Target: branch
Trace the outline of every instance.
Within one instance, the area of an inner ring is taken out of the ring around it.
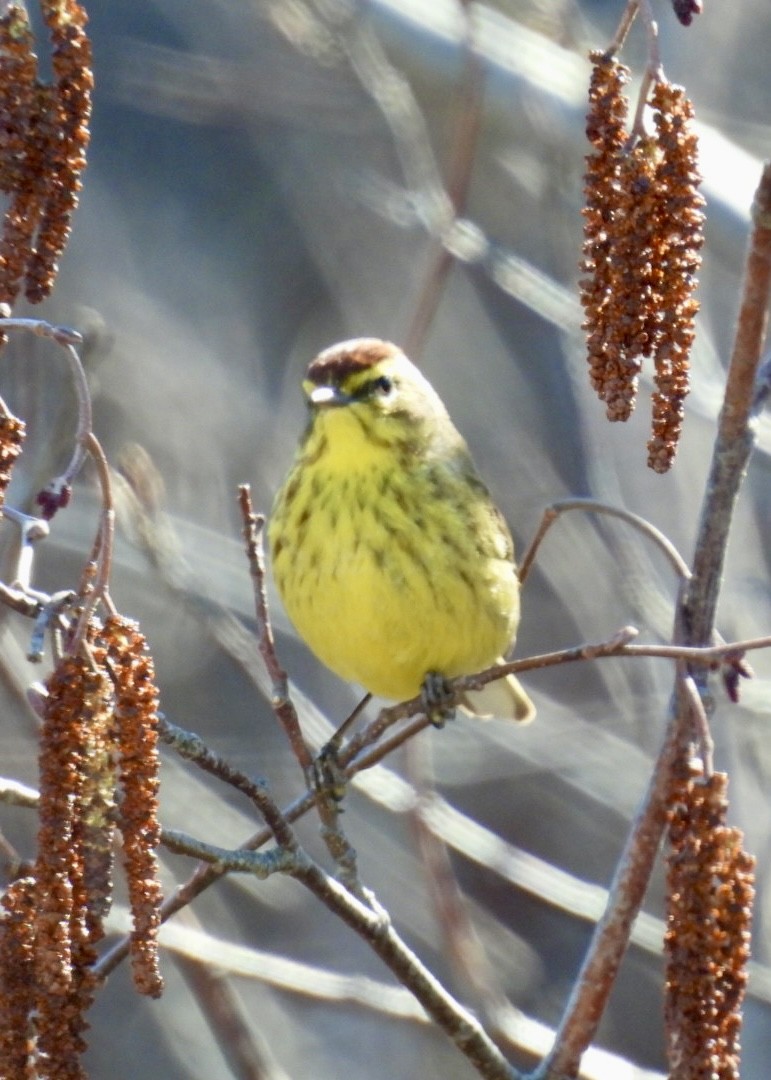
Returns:
[[[6,778],[0,778],[0,803],[33,809],[37,809],[39,805],[39,792],[17,781]]]
[[[109,466],[101,446],[93,432],[89,432],[84,444],[95,463],[101,490],[102,504],[99,527],[94,549],[98,552],[96,578],[84,602],[75,631],[66,649],[70,655],[76,656],[85,640],[90,620],[97,605],[105,598],[108,588],[111,570],[115,524],[115,515]]]
[[[690,579],[690,570],[686,562],[666,535],[644,518],[630,511],[590,498],[581,497],[561,500],[547,507],[534,537],[522,558],[519,568],[520,583],[524,583],[532,567],[537,552],[547,532],[561,514],[576,510],[615,517],[620,519],[639,531],[658,546],[670,563],[676,575],[682,580]]]
[[[654,767],[651,781],[620,857],[603,916],[596,926],[590,945],[566,1007],[551,1051],[533,1075],[532,1080],[554,1080],[577,1075],[582,1054],[593,1040],[630,937],[633,924],[646,892],[666,821],[671,775],[685,742],[684,732],[690,718],[690,706],[680,693],[673,700],[665,740]]]
[[[400,982],[412,993],[435,1022],[449,1037],[485,1080],[520,1080],[520,1074],[510,1066],[474,1016],[465,1010],[445,989],[395,931],[386,914],[370,896],[370,901],[375,907],[366,906],[346,892],[343,887],[315,864],[311,863],[295,875],[314,895],[358,934],[384,962]]]
[[[47,521],[42,518],[31,516],[13,508],[5,504],[0,510],[3,517],[17,525],[20,533],[19,553],[14,578],[11,586],[12,590],[19,590],[28,597],[39,598],[40,594],[36,593],[32,588],[32,570],[34,558],[34,545],[50,535],[50,527]]]
[[[29,327],[44,336],[49,336],[63,346],[67,358],[78,405],[78,421],[73,452],[69,463],[63,473],[53,478],[36,497],[45,517],[49,519],[61,508],[67,505],[70,497],[72,483],[83,464],[92,434],[92,404],[85,371],[75,345],[80,336],[65,328],[51,327],[46,324]],[[34,323],[36,320],[9,320],[20,323]],[[4,327],[6,323],[0,323],[0,328]]]
[[[164,829],[161,838],[162,845],[174,853],[186,855],[213,865],[220,871],[249,873],[263,880],[277,872],[294,873],[307,857],[299,850],[292,851],[279,846],[262,853],[244,849],[228,849],[207,843],[177,830]]]
[[[314,760],[304,738],[295,706],[289,694],[289,683],[286,673],[278,659],[267,603],[265,558],[262,540],[265,518],[254,513],[249,485],[240,485],[239,490],[239,504],[242,515],[244,536],[254,589],[259,649],[272,683],[271,702],[273,710],[283,729],[308,784],[317,779]],[[346,837],[340,823],[340,809],[335,790],[317,782],[318,796],[315,803],[321,822],[321,835],[339,869],[340,878],[353,893],[362,896],[362,888],[358,878],[356,852]]]
[[[691,581],[687,589],[682,608],[683,633],[687,643],[697,645],[708,644],[712,636],[729,532],[735,505],[755,438],[752,422],[752,413],[768,315],[769,296],[771,292],[771,164],[767,164],[762,174],[752,211],[753,225],[746,262],[744,283],[736,334],[727,377],[726,388],[701,515]]]
[[[387,915],[369,893],[367,904],[351,894],[343,885],[336,881],[302,851],[289,852],[279,847],[262,854],[244,850],[228,850],[201,842],[176,831],[164,830],[163,843],[171,850],[203,859],[221,870],[251,873],[262,879],[275,872],[285,872],[303,884],[328,908],[360,936],[381,959],[395,976],[415,997],[431,1017],[475,1067],[480,1075],[488,1080],[518,1080],[519,1076],[510,1066],[476,1019],[451,996],[395,931]]]
[[[254,805],[266,823],[277,843],[288,851],[295,852],[298,846],[285,815],[279,810],[269,793],[267,782],[261,779],[252,779],[233,767],[209,749],[200,737],[184,730],[171,723],[164,716],[158,716],[158,734],[167,745],[171,746],[185,759],[193,762],[206,772],[244,794]]]
[[[705,645],[713,640],[715,615],[729,530],[738,493],[754,441],[750,422],[771,289],[771,166],[765,166],[753,210],[754,223],[745,272],[744,293],[698,534],[692,576],[684,582],[675,618],[675,634],[691,646]],[[535,1075],[539,1078],[575,1076],[583,1052],[594,1038],[636,917],[644,896],[667,819],[668,800],[679,762],[686,754],[695,730],[708,757],[711,751],[704,707],[695,708],[694,691],[704,687],[706,679],[704,656],[713,649],[703,651],[700,666],[691,679],[679,664],[666,737],[642,806],[623,851],[604,916],[598,924],[549,1056]]]
[[[300,766],[307,777],[313,763],[313,759],[302,734],[296,710],[289,694],[288,677],[277,656],[268,607],[265,583],[266,571],[262,538],[265,522],[264,516],[255,514],[253,510],[250,487],[244,484],[238,487],[238,500],[242,516],[243,532],[254,590],[258,649],[271,679],[271,704]]]

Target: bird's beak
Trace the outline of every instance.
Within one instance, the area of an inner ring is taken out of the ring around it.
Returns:
[[[308,400],[311,405],[321,407],[343,405],[347,404],[352,400],[350,396],[335,386],[318,386],[308,383],[305,388],[305,390]]]

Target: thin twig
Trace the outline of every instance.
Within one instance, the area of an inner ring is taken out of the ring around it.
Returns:
[[[45,520],[37,516],[30,516],[5,504],[0,510],[3,517],[17,525],[20,533],[20,544],[15,575],[11,584],[11,588],[17,588],[30,595],[37,595],[31,586],[34,558],[34,547],[37,542],[48,537],[50,533],[50,527]]]
[[[66,651],[71,655],[77,655],[85,639],[90,621],[96,607],[107,590],[111,573],[115,523],[115,518],[110,469],[100,443],[93,432],[89,432],[84,444],[95,463],[101,491],[102,504],[97,542],[99,551],[96,577],[90,592],[86,597],[75,629]]]
[[[665,78],[660,56],[658,26],[653,16],[650,0],[630,0],[625,10],[620,24],[613,40],[606,51],[606,56],[613,56],[621,50],[628,32],[639,12],[646,28],[648,43],[648,57],[641,81],[635,112],[629,135],[624,148],[628,153],[646,133],[644,114],[648,101],[651,85],[661,81]]]
[[[93,421],[91,397],[84,368],[75,344],[72,340],[55,338],[63,347],[67,358],[78,405],[78,420],[74,448],[70,461],[63,472],[50,480],[43,490],[37,495],[37,501],[48,519],[52,518],[57,510],[66,505],[69,500],[73,480],[82,467],[85,458],[91,447],[90,441],[93,431]],[[67,328],[50,328],[56,330],[62,330]]]
[[[9,607],[17,613],[28,618],[36,618],[47,598],[42,594],[33,596],[19,589],[11,588],[0,581],[0,604]]]
[[[17,781],[5,778],[0,778],[0,803],[24,807],[37,810],[39,803],[39,792]]]
[[[76,594],[71,590],[61,590],[47,599],[37,614],[27,654],[27,659],[37,663],[42,661],[44,654],[44,644],[46,633],[50,632],[55,635],[55,630],[60,628],[63,623],[62,614],[65,609],[70,606],[76,598]]]
[[[366,750],[362,745],[356,745],[352,742],[340,752],[340,762],[347,775],[351,776],[374,766],[408,743],[424,730],[433,726],[426,715],[418,715],[387,738],[381,738]]]
[[[358,718],[372,699],[372,693],[366,693],[360,700],[349,714],[336,729],[328,741],[324,749],[332,751],[336,751],[342,743],[345,736]]]
[[[193,762],[206,772],[239,791],[251,800],[265,821],[277,843],[290,852],[296,850],[297,842],[284,814],[280,811],[271,797],[266,780],[250,778],[235,768],[208,748],[200,737],[184,730],[171,723],[163,716],[158,717],[159,736],[168,745],[172,747],[185,759]]]
[[[648,41],[648,48],[647,71],[653,80],[659,80],[664,76],[660,57],[658,24],[655,20],[650,0],[640,0],[639,11],[645,25]]]
[[[698,739],[701,760],[703,767],[703,775],[705,779],[712,777],[714,772],[714,742],[710,732],[708,718],[702,698],[698,691],[695,681],[689,673],[685,664],[681,661],[678,665],[678,674],[684,699],[690,707],[694,733]]]
[[[364,905],[348,893],[316,864],[310,863],[294,874],[316,897],[360,935],[400,981],[416,998],[441,1029],[445,1032],[485,1080],[520,1080],[520,1074],[509,1064],[473,1015],[465,1010],[445,989],[400,937],[383,911],[371,896],[369,905]]]
[[[633,149],[640,140],[647,135],[644,120],[645,109],[647,105],[651,86],[661,79],[662,74],[661,70],[654,71],[648,66],[643,74],[637,100],[635,112],[629,135],[625,144],[625,149],[627,153]]]
[[[712,670],[722,661],[730,661],[746,652],[762,650],[771,647],[771,636],[767,636],[705,647],[677,645],[642,645],[627,643],[617,635],[607,641],[583,645],[520,659],[495,666],[477,675],[460,677],[452,681],[448,686],[461,692],[469,689],[477,689],[508,674],[512,674],[584,660],[593,660],[614,657],[653,657],[671,660],[684,660],[696,666]],[[421,698],[414,698],[410,703],[418,703]]]
[[[309,786],[317,779],[313,757],[304,738],[295,706],[290,696],[288,677],[278,659],[267,601],[265,560],[263,542],[265,518],[254,513],[249,485],[239,485],[238,498],[242,516],[244,537],[255,599],[258,649],[271,679],[271,705]],[[342,830],[336,791],[320,784],[315,805],[321,821],[321,835],[338,867],[340,879],[357,895],[362,896],[362,888],[358,878],[356,852]]]
[[[629,137],[626,143],[626,151],[631,150],[639,140],[647,134],[644,122],[644,113],[648,101],[651,85],[664,81],[665,77],[660,57],[659,46],[658,26],[653,16],[650,0],[639,0],[639,11],[646,27],[648,43],[648,59],[639,90],[635,113]]]
[[[607,52],[607,56],[613,56],[620,51],[626,39],[628,33],[637,15],[639,7],[640,0],[629,0],[622,16],[620,23],[612,41],[608,47]]]
[[[223,848],[203,841],[181,831],[164,828],[161,833],[161,844],[169,850],[177,854],[182,854],[213,865],[218,869],[230,872],[248,873],[264,880],[276,873],[289,873],[296,869],[298,864],[307,858],[301,849],[290,851],[280,846],[275,846],[264,852],[242,849]]]
[[[83,344],[83,336],[77,331],[67,326],[51,324],[39,319],[9,317],[0,319],[0,334],[8,330],[23,330],[51,340],[62,346],[78,346]]]
[[[552,504],[544,510],[539,528],[520,562],[519,571],[520,582],[524,583],[530,571],[538,549],[549,529],[562,513],[576,510],[616,517],[640,531],[650,540],[657,545],[667,558],[677,576],[682,580],[690,578],[690,568],[671,541],[657,528],[644,518],[630,511],[590,498],[579,497],[561,500]]]
[[[271,679],[271,705],[286,735],[292,750],[305,776],[312,768],[313,758],[303,736],[296,710],[289,694],[288,677],[278,658],[269,614],[265,584],[266,574],[264,551],[262,540],[265,518],[254,513],[249,485],[243,484],[238,487],[238,500],[243,522],[243,532],[254,592],[258,649]]]

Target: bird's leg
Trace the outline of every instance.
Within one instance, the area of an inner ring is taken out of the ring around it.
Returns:
[[[338,754],[344,737],[371,699],[371,694],[367,693],[321,749],[312,764],[311,775],[307,778],[309,787],[321,794],[327,794],[338,803],[344,799],[347,780],[338,760]]]
[[[428,672],[423,681],[421,689],[421,696],[426,714],[433,727],[442,728],[446,721],[454,718],[456,709],[453,695],[444,676],[436,672]]]

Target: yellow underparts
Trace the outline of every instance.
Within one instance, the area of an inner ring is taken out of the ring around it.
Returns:
[[[332,408],[320,414],[296,464],[274,507],[269,533],[275,578],[289,617],[312,651],[341,678],[358,683],[375,695],[399,701],[417,694],[428,671],[449,677],[475,672],[494,662],[510,646],[518,619],[518,584],[506,532],[485,491],[454,464],[415,458],[415,448],[378,429],[372,432],[353,408]]]

